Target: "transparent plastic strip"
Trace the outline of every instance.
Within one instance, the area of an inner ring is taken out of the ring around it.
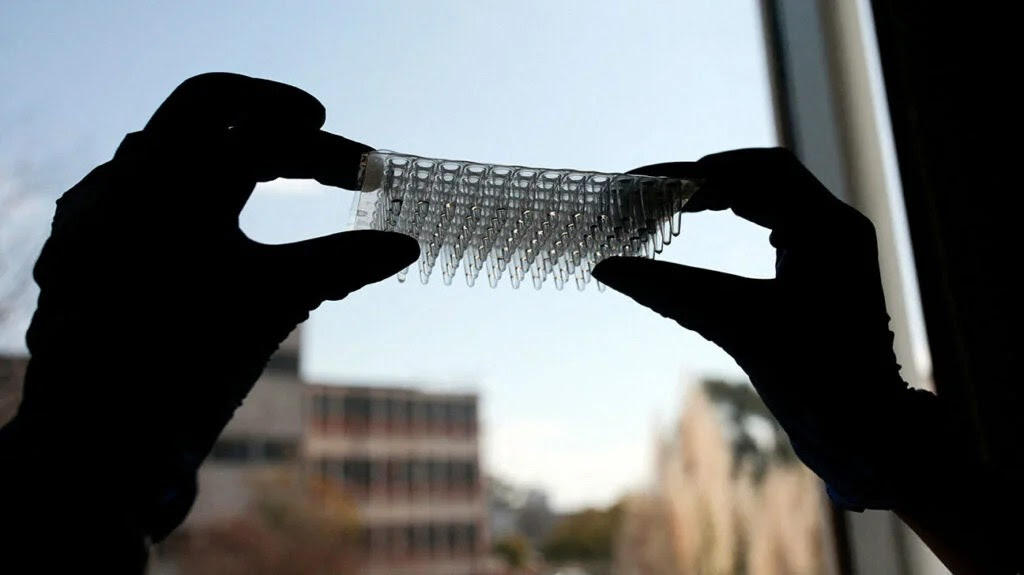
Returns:
[[[436,271],[448,285],[460,274],[471,287],[483,276],[493,288],[505,277],[516,289],[526,281],[538,289],[550,281],[559,289],[570,283],[582,291],[590,281],[593,265],[610,256],[656,257],[680,232],[681,210],[700,185],[700,180],[487,164],[426,158],[386,151],[366,153],[360,175],[361,191],[354,204],[351,228],[401,232],[420,241],[419,277],[425,284]],[[399,281],[405,280],[408,269],[399,274]]]

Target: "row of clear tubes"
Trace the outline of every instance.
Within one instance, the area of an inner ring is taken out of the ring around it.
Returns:
[[[529,280],[538,290],[550,279],[558,290],[572,282],[582,291],[590,281],[593,265],[610,256],[654,257],[680,233],[682,208],[700,184],[697,180],[521,167],[433,159],[377,150],[364,156],[361,178],[362,191],[355,200],[353,228],[399,232],[413,237],[420,242],[419,277],[425,284],[437,268],[447,285],[460,273],[472,287],[483,272],[492,288],[506,275],[514,288]],[[400,281],[406,279],[408,268],[399,274]]]

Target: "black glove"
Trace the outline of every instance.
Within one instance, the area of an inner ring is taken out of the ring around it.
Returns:
[[[354,189],[361,155],[370,148],[321,130],[325,108],[311,95],[287,85],[231,74],[207,74],[187,80],[162,104],[143,131],[128,135],[111,161],[97,168],[59,200],[50,235],[34,271],[42,292],[27,337],[31,353],[22,405],[14,421],[0,433],[0,455],[3,459],[6,528],[15,523],[23,542],[38,535],[67,542],[89,537],[121,538],[122,546],[135,546],[141,538],[160,539],[183,520],[196,494],[194,473],[282,340],[324,300],[340,300],[353,291],[396,273],[418,258],[417,242],[397,234],[368,231],[342,233],[287,245],[263,245],[250,240],[239,230],[238,215],[257,183],[281,177],[314,178],[325,184]]]
[[[731,209],[739,216],[772,230],[770,241],[777,250],[776,279],[761,280],[645,259],[613,258],[596,265],[593,277],[717,344],[736,360],[789,436],[797,455],[826,482],[833,500],[850,509],[891,508],[925,492],[924,486],[937,484],[935,477],[952,477],[963,471],[967,452],[963,436],[952,430],[947,412],[934,394],[909,388],[899,375],[880,278],[874,229],[868,219],[833,196],[786,149],[733,151],[709,156],[694,164],[662,164],[634,170],[647,175],[692,177],[695,168],[707,181],[686,207],[687,211]]]

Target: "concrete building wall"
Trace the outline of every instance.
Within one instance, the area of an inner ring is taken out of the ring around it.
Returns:
[[[305,427],[304,416],[305,386],[296,374],[268,370],[261,378],[234,416],[222,434],[222,438],[235,437],[265,437],[286,438],[297,441],[303,436]]]

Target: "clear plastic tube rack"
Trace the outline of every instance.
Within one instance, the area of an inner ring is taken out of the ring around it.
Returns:
[[[520,167],[425,158],[386,151],[366,153],[360,177],[361,187],[353,208],[353,228],[399,232],[416,238],[420,244],[419,276],[425,284],[437,267],[447,285],[452,282],[461,267],[467,284],[473,286],[482,272],[494,288],[505,274],[515,288],[528,280],[538,289],[550,278],[559,290],[572,281],[582,291],[590,280],[590,270],[601,260],[611,256],[654,257],[680,233],[681,210],[699,186],[700,180]],[[408,268],[398,276],[404,281]]]

